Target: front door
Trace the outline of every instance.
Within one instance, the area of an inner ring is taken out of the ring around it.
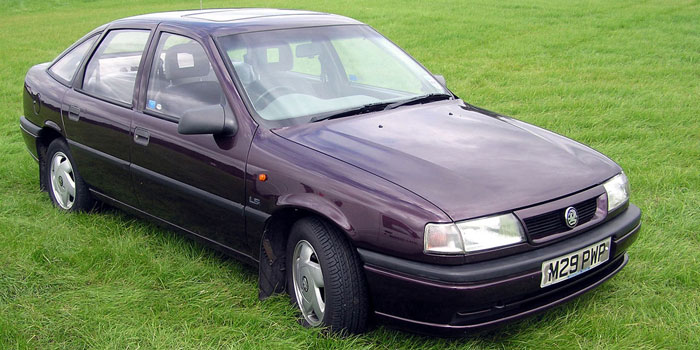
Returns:
[[[159,36],[148,81],[144,111],[135,114],[132,125],[133,141],[131,159],[131,171],[140,207],[150,214],[206,239],[214,241],[244,255],[249,255],[249,248],[246,241],[243,212],[245,160],[251,140],[243,136],[183,135],[177,132],[179,118],[188,111],[214,105],[222,105],[229,117],[233,117],[209,58],[200,43],[184,36],[163,32]]]

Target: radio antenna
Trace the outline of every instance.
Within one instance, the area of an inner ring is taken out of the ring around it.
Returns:
[[[203,8],[202,4],[203,0],[200,0],[200,10],[204,9]]]

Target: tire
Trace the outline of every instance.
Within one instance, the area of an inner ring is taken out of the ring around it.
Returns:
[[[43,165],[45,167],[43,172],[45,177],[45,181],[49,195],[53,204],[61,210],[69,212],[89,211],[93,209],[95,205],[95,201],[93,200],[85,183],[78,173],[66,142],[59,138],[52,141],[47,150],[47,158]]]
[[[327,327],[334,332],[355,334],[365,332],[367,325],[369,307],[365,277],[358,257],[354,249],[339,230],[319,218],[309,217],[298,220],[293,226],[287,244],[287,289],[293,305],[297,305],[302,315],[302,323],[308,327]]]

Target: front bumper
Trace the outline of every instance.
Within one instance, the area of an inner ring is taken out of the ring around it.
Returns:
[[[636,239],[641,226],[641,212],[639,208],[631,204],[626,210],[602,225],[569,239],[534,250],[497,259],[458,266],[440,266],[405,260],[361,249],[357,249],[363,261],[375,314],[387,324],[417,332],[448,335],[486,329],[507,322],[517,320],[553,307],[576,297],[596,287],[612,277],[626,265],[629,259],[626,250]],[[611,255],[608,262],[569,280],[544,288],[540,287],[542,262],[587,246],[608,237],[612,237]]]

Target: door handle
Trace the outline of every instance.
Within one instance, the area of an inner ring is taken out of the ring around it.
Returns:
[[[134,131],[134,142],[138,144],[143,146],[147,146],[149,144],[150,138],[150,132],[147,130],[143,128],[137,127]]]
[[[68,109],[68,116],[69,120],[74,121],[79,121],[80,115],[80,108],[76,106],[70,105]]]

